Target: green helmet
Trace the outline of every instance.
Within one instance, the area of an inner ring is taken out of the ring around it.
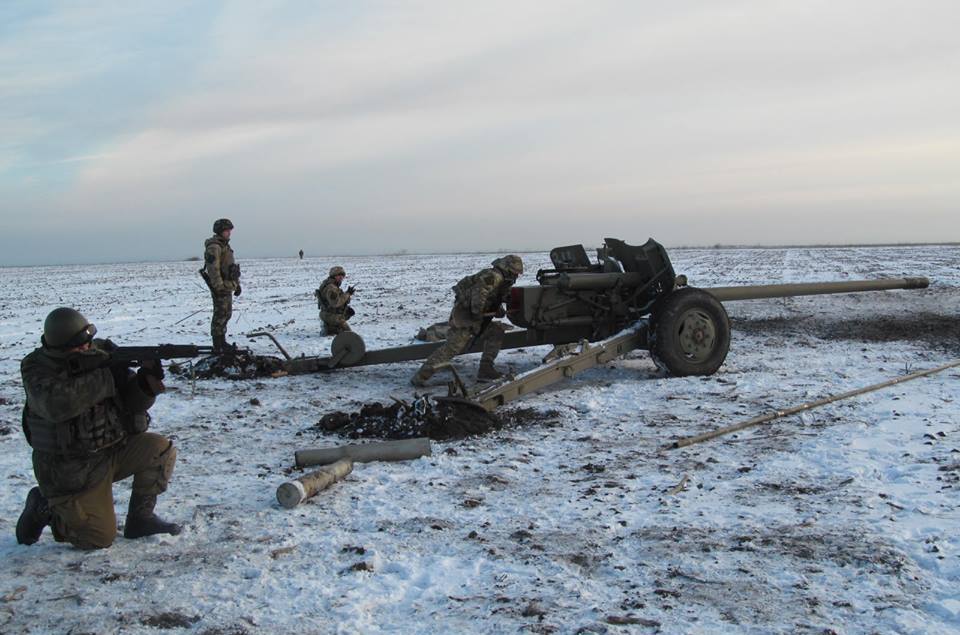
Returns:
[[[509,277],[516,278],[523,274],[523,264],[522,260],[519,256],[511,254],[497,259],[492,262],[493,267],[498,269]]]
[[[346,276],[345,269],[341,266],[333,266],[329,271],[329,277],[333,278],[340,275]]]
[[[230,229],[232,230],[234,227],[233,223],[227,218],[222,218],[215,221],[213,225],[213,232],[218,235],[225,230]]]
[[[96,327],[87,321],[83,315],[74,309],[65,307],[60,307],[50,312],[44,321],[44,331],[41,341],[44,347],[59,349],[68,349],[80,346],[92,340],[97,331]]]

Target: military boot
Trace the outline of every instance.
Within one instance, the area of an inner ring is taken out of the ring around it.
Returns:
[[[18,544],[32,545],[38,541],[44,528],[51,523],[52,515],[47,501],[40,491],[39,487],[33,487],[28,494],[24,509],[19,518],[16,527],[16,535]]]
[[[134,539],[156,534],[163,534],[178,535],[182,529],[180,525],[163,521],[153,512],[157,501],[157,495],[148,495],[132,494],[124,528],[124,538]]]
[[[488,381],[499,380],[504,376],[494,365],[492,360],[485,360],[481,359],[477,375],[477,379],[481,381]]]

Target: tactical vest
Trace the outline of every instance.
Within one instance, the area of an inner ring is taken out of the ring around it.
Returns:
[[[341,314],[346,312],[346,305],[339,307],[330,307],[327,303],[324,291],[330,285],[336,285],[335,279],[327,278],[319,288],[317,289],[316,294],[318,301],[318,308],[322,311],[332,313]]]
[[[73,419],[58,423],[42,418],[31,411],[28,404],[23,409],[23,429],[28,441],[35,451],[68,457],[78,457],[87,456],[113,446],[127,437],[127,431],[123,423],[122,409],[111,399],[95,405]]]
[[[460,306],[469,305],[471,291],[479,282],[480,277],[483,273],[483,271],[465,276],[452,287],[455,297],[455,304]]]

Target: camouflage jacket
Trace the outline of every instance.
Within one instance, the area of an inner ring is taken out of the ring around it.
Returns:
[[[318,300],[319,308],[324,312],[336,314],[342,314],[346,312],[346,308],[351,299],[351,295],[342,290],[337,284],[335,279],[328,277],[317,290],[316,295]]]
[[[213,292],[222,295],[233,293],[239,285],[239,271],[234,259],[234,253],[227,240],[217,234],[205,240],[204,271],[209,284]]]
[[[469,328],[477,333],[486,318],[491,317],[485,315],[496,311],[505,300],[514,281],[505,278],[503,274],[495,268],[486,268],[477,273],[463,278],[453,288],[455,295],[455,304],[450,316],[449,325],[459,328]]]
[[[26,398],[22,420],[24,433],[34,450],[33,459],[35,473],[42,492],[48,497],[71,494],[85,489],[104,478],[112,449],[123,443],[132,431],[146,429],[146,412],[155,400],[140,384],[136,376],[125,367],[95,367],[107,360],[107,353],[100,348],[100,340],[95,340],[93,349],[85,352],[67,353],[42,347],[27,355],[21,362],[21,372]],[[82,357],[88,370],[71,372],[67,361],[74,356]]]

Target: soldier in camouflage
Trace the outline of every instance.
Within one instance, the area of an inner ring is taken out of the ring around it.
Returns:
[[[326,335],[335,335],[344,331],[352,331],[346,321],[356,313],[349,305],[355,291],[351,285],[344,292],[341,288],[342,283],[346,276],[344,268],[340,266],[335,266],[330,269],[328,276],[315,292],[320,312],[320,318],[323,322]]]
[[[204,242],[204,268],[199,271],[211,291],[213,303],[213,315],[211,321],[211,334],[213,345],[216,351],[223,352],[230,348],[226,341],[227,324],[231,317],[233,297],[241,296],[240,269],[234,258],[234,253],[229,243],[234,225],[229,219],[223,218],[214,222],[213,229],[214,235]]]
[[[468,348],[477,337],[484,341],[477,378],[481,380],[494,380],[502,377],[502,373],[495,368],[494,361],[500,350],[505,330],[500,322],[493,321],[493,317],[504,317],[503,303],[508,299],[509,290],[523,271],[522,259],[514,254],[495,259],[491,267],[462,279],[453,288],[455,295],[455,303],[448,322],[449,326],[447,338],[443,346],[432,353],[410,381],[415,386],[422,387],[438,368]]]
[[[26,399],[22,420],[24,433],[33,450],[33,468],[39,486],[31,489],[15,530],[18,543],[29,545],[38,541],[45,527],[50,524],[55,540],[84,549],[109,548],[117,533],[112,483],[133,476],[133,485],[124,530],[126,539],[158,534],[179,534],[181,527],[158,518],[153,511],[159,494],[166,490],[178,454],[171,441],[161,435],[145,431],[150,423],[147,411],[164,388],[162,365],[157,361],[144,361],[136,373],[123,365],[110,365],[109,352],[114,346],[109,340],[93,340],[97,329],[73,308],[57,308],[46,317],[41,347],[26,356],[20,364]]]

